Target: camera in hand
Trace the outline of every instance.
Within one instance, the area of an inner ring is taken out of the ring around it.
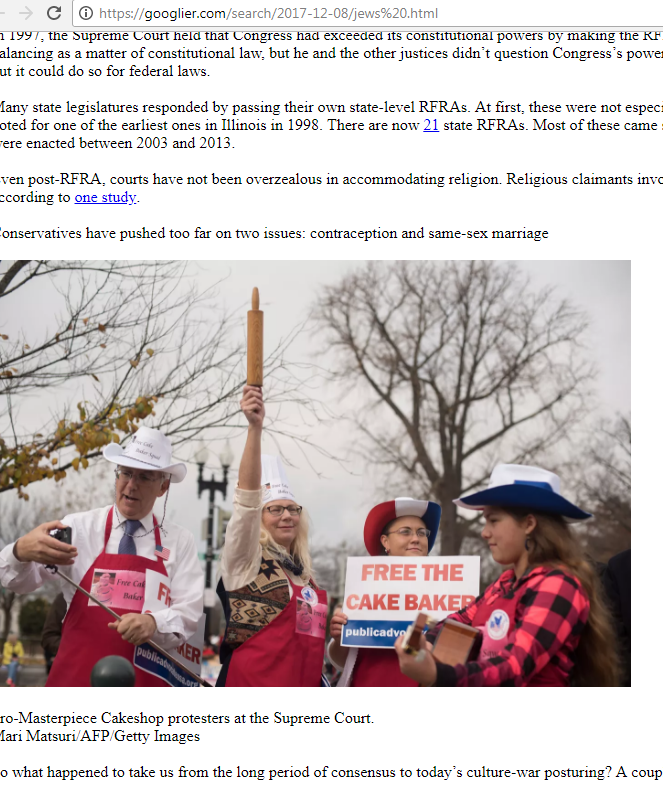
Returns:
[[[68,526],[63,528],[54,529],[50,531],[49,535],[57,540],[65,543],[71,545],[72,543],[72,528]]]

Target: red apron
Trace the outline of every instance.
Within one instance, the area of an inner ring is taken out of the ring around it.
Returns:
[[[135,645],[123,640],[117,631],[108,627],[108,623],[113,621],[111,616],[98,605],[89,606],[87,597],[76,591],[63,624],[61,643],[46,684],[50,687],[74,686],[83,687],[90,686],[91,669],[102,658],[109,655],[117,655],[125,658],[133,664]],[[110,554],[105,552],[112,528],[113,512],[111,507],[107,517],[103,550],[87,571],[80,584],[86,591],[90,592],[95,569],[128,571],[144,574],[149,569],[168,576],[162,559],[154,561],[138,555]],[[169,687],[165,681],[135,667],[135,687]],[[137,603],[134,610],[113,608],[116,614],[141,613],[143,605]],[[161,545],[161,540],[157,520],[154,516],[155,545]]]
[[[323,623],[321,610],[314,612],[316,606],[312,606],[310,611],[303,607],[302,588],[290,581],[292,592],[291,598],[281,613],[271,622],[234,650],[229,660],[225,687],[319,687],[321,683],[325,649],[325,635],[323,631],[321,636],[311,634],[319,631],[318,623]],[[320,607],[324,607],[324,625],[326,625],[327,597],[325,590],[314,589]]]
[[[500,596],[488,604],[484,603],[479,607],[471,625],[482,629],[482,642],[478,660],[483,661],[501,654],[504,648],[509,642],[509,636],[515,627],[516,621],[515,614],[521,595],[528,587],[527,583],[516,588],[511,597]],[[568,676],[551,661],[540,671],[530,678],[526,685],[539,687],[568,686]]]
[[[351,686],[356,687],[415,687],[419,684],[401,672],[396,653],[393,649],[361,648],[358,652],[358,656],[352,676]]]

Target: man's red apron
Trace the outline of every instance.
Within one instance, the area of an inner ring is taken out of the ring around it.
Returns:
[[[311,587],[301,587],[291,581],[292,595],[286,606],[276,618],[233,651],[229,663],[224,687],[320,687],[324,660],[327,607],[327,592]],[[312,591],[317,599],[316,604],[302,597],[303,589],[308,596]]]
[[[401,672],[396,652],[392,649],[361,648],[358,652],[357,662],[353,671],[351,685],[355,687],[415,687],[419,684]]]
[[[517,607],[523,594],[532,584],[526,583],[515,589],[510,597],[500,596],[488,604],[482,604],[478,609],[472,623],[476,627],[482,629],[482,641],[478,661],[488,660],[501,654],[508,643],[509,635],[514,630],[516,622],[515,616]],[[566,674],[551,662],[529,680],[526,685],[539,687],[568,686],[568,678]]]
[[[109,622],[113,621],[111,616],[99,606],[88,604],[88,598],[76,591],[64,621],[60,646],[45,686],[89,686],[92,668],[102,658],[109,655],[123,656],[133,664],[135,646],[123,640],[117,631],[108,627]],[[149,569],[167,577],[166,569],[161,559],[154,561],[138,555],[110,554],[105,552],[112,528],[113,512],[111,507],[107,517],[103,550],[87,571],[80,584],[88,592],[92,591],[92,581],[95,570],[127,571],[142,575]],[[169,687],[165,681],[135,667],[136,678],[135,687]],[[142,612],[143,604],[138,602],[130,609],[112,608],[118,615]],[[162,544],[156,518],[154,517],[155,546]]]

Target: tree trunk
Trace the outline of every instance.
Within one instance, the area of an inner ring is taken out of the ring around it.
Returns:
[[[459,555],[462,542],[462,531],[457,522],[457,507],[452,501],[461,494],[460,479],[456,480],[453,474],[445,475],[444,482],[436,491],[436,498],[442,507],[442,515],[439,533],[440,539],[440,554],[444,556],[454,556]]]
[[[11,613],[15,597],[8,599],[8,595],[6,593],[4,596],[2,609],[4,618],[3,634],[5,639],[10,632]]]

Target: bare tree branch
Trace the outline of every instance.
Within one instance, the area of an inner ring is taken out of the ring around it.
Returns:
[[[498,457],[506,453],[511,461],[528,461],[544,454],[570,432],[585,414],[595,369],[586,359],[582,343],[589,320],[568,301],[557,299],[550,289],[535,291],[515,268],[490,262],[418,262],[372,263],[324,290],[315,311],[323,328],[325,349],[335,355],[332,378],[368,392],[364,405],[352,415],[365,445],[362,452],[371,464],[387,470],[394,481],[443,503],[442,552],[457,555],[470,526],[458,515],[452,499],[484,480]]]
[[[629,547],[631,543],[631,420],[629,415],[618,414],[615,418],[603,418],[591,429],[584,444],[575,451],[574,462],[569,463],[569,470],[575,473],[574,485],[580,503],[594,514],[593,518],[583,525],[583,536],[587,551],[597,560],[606,562],[614,555]]]
[[[197,286],[193,269],[179,262],[131,263],[20,261],[22,265],[4,262],[0,267],[0,280],[15,287],[0,296],[14,307],[18,298],[11,292],[22,285],[28,291],[30,280],[48,278],[49,314],[5,327],[0,338],[0,492],[16,489],[23,497],[28,484],[45,478],[62,479],[71,469],[86,468],[110,441],[123,442],[149,416],[150,423],[167,434],[176,448],[203,438],[209,443],[233,433],[240,424],[238,398],[245,380],[245,314],[219,312],[216,303],[216,285],[204,291]],[[278,406],[296,403],[311,425],[325,413],[323,407],[311,399],[286,358],[286,351],[300,330],[296,328],[267,353],[264,367],[272,420],[268,431],[310,448],[317,448],[304,422],[294,429],[278,419]],[[22,419],[29,415],[26,407],[38,407],[39,427]],[[13,432],[13,443],[1,438],[9,431]]]

